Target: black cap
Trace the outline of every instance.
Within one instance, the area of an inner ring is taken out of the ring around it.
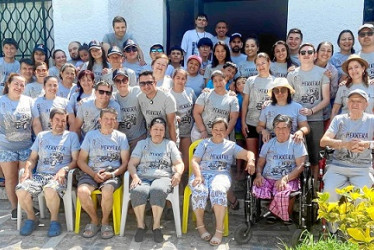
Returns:
[[[47,49],[44,44],[37,44],[34,49],[33,52],[37,51],[41,51],[42,52],[46,55],[47,55]]]
[[[123,68],[119,68],[119,69],[114,70],[112,76],[113,81],[117,76],[121,75],[126,77],[129,78],[128,72],[124,69]]]
[[[236,38],[240,38],[241,41],[242,39],[242,35],[239,33],[233,33],[230,37],[229,43],[230,42],[231,42]]]
[[[202,46],[208,46],[212,49],[213,48],[213,44],[212,40],[206,37],[202,38],[198,41],[197,48],[198,46],[198,48]]]
[[[95,40],[94,40],[90,42],[89,45],[89,50],[94,49],[92,48],[101,49],[101,46],[99,41]]]
[[[137,45],[133,40],[129,39],[127,39],[123,44],[123,49],[124,49],[130,46],[137,46]]]
[[[122,51],[117,47],[119,46],[112,46],[108,51],[107,57],[111,56],[109,55],[117,54],[121,56],[123,56]]]
[[[14,45],[16,48],[17,50],[18,48],[18,43],[12,38],[5,38],[2,43],[2,47],[3,46],[6,44]]]

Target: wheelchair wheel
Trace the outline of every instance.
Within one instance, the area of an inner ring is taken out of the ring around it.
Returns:
[[[290,246],[293,247],[297,246],[301,241],[301,237],[303,233],[303,229],[296,229],[292,236],[290,240]]]
[[[252,236],[251,225],[249,222],[247,226],[247,224],[242,224],[237,227],[234,233],[234,237],[236,242],[239,244],[244,244],[248,243],[248,242]]]

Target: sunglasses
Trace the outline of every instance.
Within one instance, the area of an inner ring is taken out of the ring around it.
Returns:
[[[155,82],[151,81],[146,81],[144,82],[139,82],[139,86],[142,87],[146,86],[147,85],[151,85]]]
[[[105,95],[110,96],[111,96],[112,92],[111,91],[99,90],[98,89],[98,93],[101,95],[107,94]]]
[[[137,52],[138,50],[139,49],[135,46],[131,46],[124,49],[124,51],[128,53],[133,52]]]
[[[366,35],[369,36],[373,36],[374,32],[373,31],[370,31],[366,32],[361,32],[357,35],[360,35],[358,36],[362,38],[366,36]]]
[[[125,78],[121,79],[116,79],[113,81],[117,84],[125,83],[129,80]]]
[[[163,49],[159,48],[157,49],[151,49],[151,52],[154,53],[163,53],[164,52]]]
[[[304,50],[299,52],[301,53],[300,54],[304,56],[304,55],[309,54],[307,55],[311,55],[315,52],[312,50],[306,50],[308,51]]]
[[[272,90],[274,94],[278,94],[280,93],[284,94],[287,93],[287,88],[283,87],[282,88],[278,89],[280,88],[275,88]]]

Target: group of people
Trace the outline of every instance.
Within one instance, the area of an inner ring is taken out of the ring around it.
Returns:
[[[343,30],[338,37],[339,52],[334,53],[332,42],[322,42],[315,48],[311,43],[302,43],[304,34],[298,29],[291,29],[285,41],[278,41],[273,45],[271,58],[267,53],[261,52],[258,39],[253,36],[244,40],[240,32],[227,36],[228,26],[225,21],[216,22],[216,37],[205,31],[208,19],[204,13],[195,18],[195,29],[186,32],[180,46],[172,47],[167,56],[161,43],[154,44],[149,51],[152,63],[145,64],[143,51],[132,35],[126,32],[127,24],[123,17],[113,18],[113,32],[104,36],[102,43],[92,40],[88,45],[73,41],[68,46],[70,62],[62,49],[56,49],[52,54],[54,66],[48,66],[47,49],[41,44],[36,46],[30,59],[15,60],[18,43],[11,37],[2,41],[4,57],[0,58],[0,75],[4,84],[0,101],[0,165],[6,181],[6,191],[12,207],[12,219],[17,219],[17,201],[26,212],[27,217],[20,231],[22,235],[30,235],[38,224],[31,198],[43,191],[52,217],[47,236],[58,236],[62,230],[58,218],[59,202],[65,191],[67,172],[79,166],[77,195],[90,218],[82,236],[90,239],[100,231],[103,239],[112,238],[114,233],[109,221],[113,200],[113,192],[122,185],[130,185],[131,201],[137,221],[136,242],[143,241],[147,227],[143,219],[148,199],[153,215],[152,231],[155,242],[162,242],[161,219],[168,193],[175,187],[189,185],[192,191],[192,207],[196,215],[196,227],[202,239],[218,246],[222,240],[225,209],[230,202],[232,208],[237,208],[237,199],[231,189],[231,165],[236,164],[239,178],[244,177],[240,173],[255,174],[253,193],[260,198],[273,198],[269,211],[289,224],[293,201],[289,201],[289,193],[299,188],[298,178],[307,160],[311,163],[313,174],[318,175],[318,155],[321,147],[330,146],[336,149],[333,161],[324,178],[325,190],[329,192],[331,201],[340,199],[334,190],[350,183],[358,187],[373,185],[371,172],[371,151],[374,147],[372,119],[374,96],[372,84],[374,59],[374,26],[366,23],[359,28],[358,35],[362,50],[354,55],[354,34],[349,30]],[[212,236],[206,229],[203,220],[208,197],[216,217],[216,230]],[[98,217],[90,194],[96,189],[102,190],[102,219]],[[201,139],[191,161],[192,173],[188,178],[188,149],[192,142]],[[131,183],[122,183],[121,176],[127,169],[132,177]],[[18,171],[22,167],[24,171],[19,180]]]

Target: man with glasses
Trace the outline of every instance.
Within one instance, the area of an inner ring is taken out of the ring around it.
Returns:
[[[108,82],[113,85],[112,76],[114,71],[118,69],[124,68],[122,64],[123,60],[123,55],[120,49],[116,46],[112,46],[108,51],[108,53],[107,57],[108,61],[112,67],[111,69],[107,69],[107,68],[103,69],[103,74],[102,79]],[[135,72],[131,69],[126,69],[128,74],[130,87],[131,86],[135,86],[137,85]],[[116,87],[116,85],[113,86]]]
[[[131,70],[135,71],[136,77],[138,77],[139,73],[144,70],[144,66],[140,64],[139,59],[139,55],[138,50],[139,52],[139,47],[133,40],[129,39],[128,38],[123,45],[124,60],[122,64],[124,68],[133,69]]]
[[[300,67],[298,67],[293,71],[288,73],[287,78],[288,81],[295,90],[294,101],[302,105],[303,107],[300,111],[301,114],[307,116],[308,123],[310,127],[310,133],[306,135],[307,146],[309,153],[309,160],[311,164],[313,173],[316,179],[318,174],[318,158],[320,149],[319,142],[323,135],[324,129],[323,109],[330,103],[330,80],[325,74],[326,69],[314,65],[314,61],[316,57],[315,49],[313,45],[309,43],[305,43],[300,46],[299,53]]]
[[[111,84],[105,81],[99,81],[95,86],[95,95],[93,98],[89,98],[82,100],[82,102],[78,107],[77,113],[75,121],[75,132],[83,138],[89,131],[94,130],[100,128],[99,119],[101,110],[108,107],[113,108],[118,112],[117,121],[114,128],[116,129],[118,128],[118,124],[122,119],[120,111],[120,106],[115,100],[111,100],[113,87]]]
[[[189,30],[184,33],[181,44],[182,49],[185,51],[184,65],[187,65],[187,58],[192,55],[199,55],[198,51],[197,44],[201,38],[208,38],[212,39],[213,35],[205,31],[205,27],[206,28],[208,24],[208,20],[207,15],[203,14],[198,14],[195,20],[195,29]]]
[[[292,28],[288,33],[286,40],[286,42],[289,47],[289,51],[291,60],[294,65],[298,66],[300,65],[299,54],[299,49],[301,44],[303,40],[303,35],[300,29],[296,28]]]
[[[151,121],[156,117],[161,117],[167,121],[166,132],[165,134],[166,138],[177,142],[178,138],[178,134],[176,116],[176,102],[173,96],[160,90],[156,86],[156,82],[152,71],[142,71],[139,76],[139,85],[142,93],[138,94],[138,101],[143,115],[146,121],[147,129],[149,129]]]
[[[121,68],[114,70],[112,79],[115,84],[117,91],[114,95],[115,100],[117,101],[120,106],[121,113],[122,119],[119,123],[118,130],[126,134],[128,139],[130,148],[130,153],[134,149],[138,141],[145,139],[147,134],[144,117],[140,110],[139,103],[137,97],[140,92],[140,88],[137,86],[129,86],[129,75],[127,70]]]
[[[361,46],[361,50],[358,54],[359,56],[367,61],[369,65],[367,72],[370,78],[370,79],[374,79],[374,26],[371,24],[366,24],[362,25],[359,29],[358,34],[358,39]]]

